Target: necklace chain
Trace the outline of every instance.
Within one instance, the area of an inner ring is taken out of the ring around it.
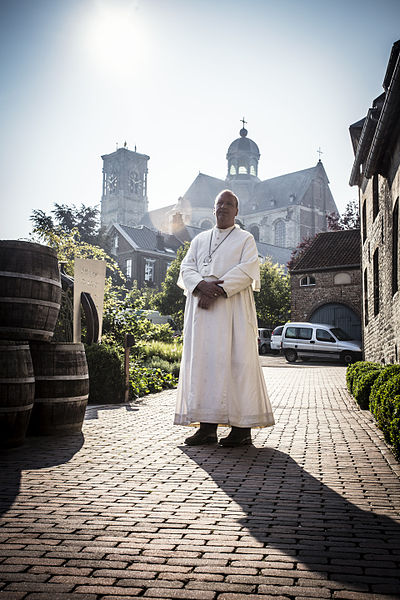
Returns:
[[[229,232],[223,239],[214,249],[215,250],[211,251],[211,246],[213,235],[213,231],[215,230],[211,230],[211,232],[209,244],[209,252],[204,262],[205,265],[210,264],[212,260],[212,256],[220,246],[229,236],[235,228],[234,226]]]

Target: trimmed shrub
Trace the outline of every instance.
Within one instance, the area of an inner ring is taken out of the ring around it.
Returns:
[[[386,441],[392,445],[394,454],[400,459],[400,372],[395,373],[392,369],[392,376],[379,386],[375,386],[373,397],[370,404],[374,406],[373,413],[379,427],[382,431]]]
[[[395,375],[400,373],[400,364],[392,364],[394,365],[389,365],[383,368],[379,376],[375,381],[371,389],[369,409],[375,416],[375,412],[379,410],[380,396],[380,389]]]
[[[361,375],[359,374],[383,368],[380,363],[375,363],[364,361],[358,361],[348,366],[346,373],[346,381],[347,387],[350,393],[354,395],[354,388],[358,379]]]
[[[89,373],[89,403],[101,404],[108,403],[119,403],[123,401],[125,385],[124,382],[123,361],[120,355],[115,348],[102,344],[92,344],[85,347]]]
[[[380,364],[379,367],[372,367],[368,369],[359,370],[353,381],[352,392],[356,401],[362,409],[368,409],[369,407],[371,389],[375,381],[382,371],[382,367]]]

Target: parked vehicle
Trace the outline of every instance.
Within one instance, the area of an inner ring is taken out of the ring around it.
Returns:
[[[258,331],[258,346],[259,354],[265,354],[271,350],[271,345],[270,345],[272,329],[263,328],[259,328]]]
[[[282,337],[283,325],[281,325],[274,328],[271,335],[270,344],[271,351],[275,352],[279,352],[281,349],[281,341]]]
[[[328,324],[322,324],[303,322],[289,322],[284,325],[282,335],[281,346],[284,356],[288,362],[294,362],[299,358],[303,360],[320,359],[340,360],[346,364],[361,360],[362,356],[361,342],[357,340],[352,340],[348,334],[341,329]]]

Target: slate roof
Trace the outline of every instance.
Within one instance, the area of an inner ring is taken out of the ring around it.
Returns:
[[[166,217],[167,213],[171,210],[175,208],[175,205],[171,205],[155,209],[146,213],[141,220],[141,225],[158,230],[162,230]]]
[[[135,227],[115,224],[116,229],[122,231],[125,237],[132,245],[136,250],[145,250],[168,254],[174,254],[181,245],[181,242],[173,235],[162,234],[165,248],[162,250],[158,248],[157,241],[157,237],[160,233],[142,225],[143,226]]]
[[[262,242],[256,241],[257,248],[260,256],[264,258],[268,257],[271,258],[272,262],[285,267],[290,259],[292,250],[289,248],[285,248],[276,246]]]
[[[339,268],[351,267],[355,268],[360,267],[361,257],[361,238],[359,229],[336,231],[324,232],[317,234],[309,248],[303,253],[295,265],[290,272],[309,272]]]
[[[212,208],[216,197],[219,192],[228,187],[226,181],[201,173],[199,173],[191,185],[185,193],[181,201],[183,206],[189,205],[197,207]]]

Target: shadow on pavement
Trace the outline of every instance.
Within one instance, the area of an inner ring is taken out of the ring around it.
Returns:
[[[375,586],[383,586],[381,593],[400,594],[400,585],[398,576],[400,564],[400,524],[388,517],[361,509],[322,483],[307,472],[288,455],[271,448],[257,448],[253,446],[240,449],[228,449],[207,447],[197,448],[182,446],[181,450],[201,467],[232,500],[239,505],[246,515],[238,521],[265,547],[278,549],[298,563],[298,568],[306,568],[321,574],[322,578],[340,582],[351,582],[354,586],[365,588],[365,581],[369,576]],[[264,566],[268,569],[268,560]]]
[[[82,432],[63,436],[53,436],[27,437],[24,445],[19,447],[1,450],[0,453],[0,471],[1,475],[0,486],[0,516],[6,512],[12,505],[20,490],[21,472],[25,470],[31,471],[50,467],[63,464],[69,462],[72,458],[82,447],[84,443],[84,437]]]
[[[129,403],[118,403],[120,404],[115,404],[109,405],[111,404],[99,405],[92,405],[88,404],[85,415],[85,421],[90,420],[99,419],[99,413],[103,411],[107,411],[124,408],[128,412],[134,412],[139,410],[139,407],[133,406]]]

